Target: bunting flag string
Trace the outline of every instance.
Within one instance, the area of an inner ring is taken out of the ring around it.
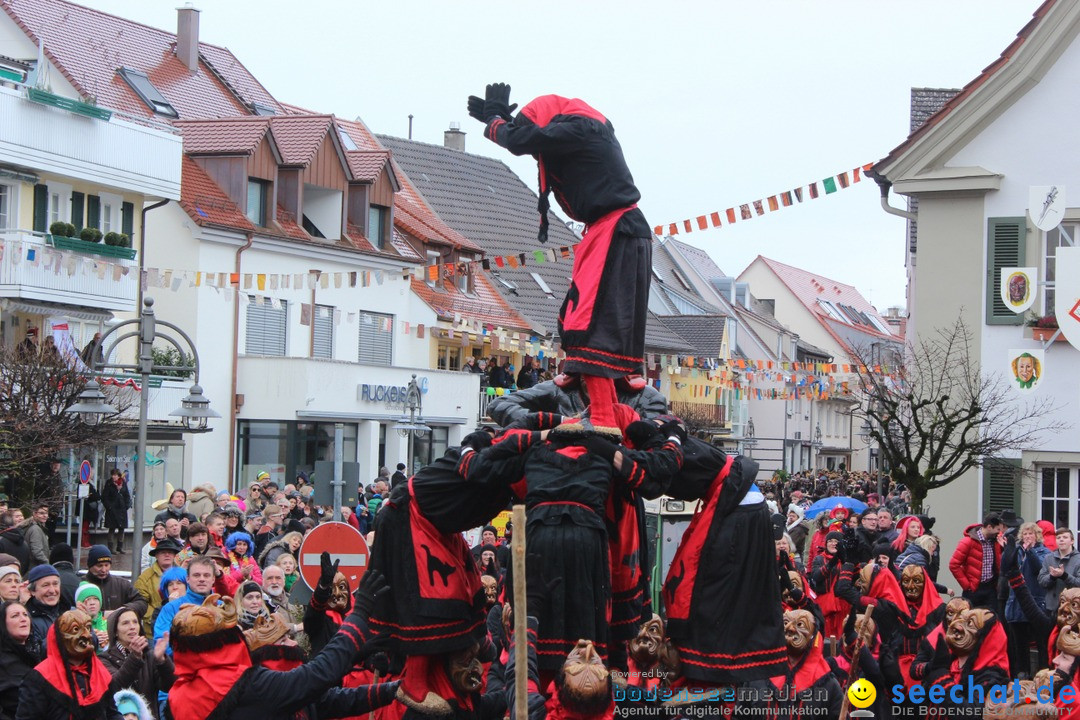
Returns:
[[[800,186],[763,198],[739,205],[738,211],[732,206],[723,211],[715,211],[689,219],[654,226],[654,233],[659,236],[670,235],[677,235],[681,232],[688,233],[722,227],[724,219],[728,225],[736,224],[737,220],[745,221],[764,215],[767,207],[769,213],[804,202],[804,187]],[[868,163],[863,165],[816,182],[812,182],[805,186],[806,194],[810,200],[820,198],[819,184],[826,196],[861,181],[863,174],[873,167],[873,163]]]

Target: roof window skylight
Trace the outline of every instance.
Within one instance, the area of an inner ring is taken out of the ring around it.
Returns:
[[[250,105],[254,113],[259,116],[273,116],[277,114],[274,108],[260,103],[254,102]]]
[[[348,151],[355,151],[359,149],[349,134],[343,128],[338,128],[338,133],[343,147]]]
[[[544,280],[539,274],[535,272],[531,272],[530,275],[545,294],[549,296],[553,296],[554,294],[552,290]]]
[[[175,118],[180,116],[176,110],[154,86],[144,73],[127,68],[121,68],[118,72],[141,99],[157,114]]]

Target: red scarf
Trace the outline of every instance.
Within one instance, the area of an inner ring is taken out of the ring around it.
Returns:
[[[961,668],[958,661],[954,659],[950,666],[950,674],[955,683],[961,683],[963,674],[973,674],[988,667],[997,667],[1002,669],[1007,673],[1009,669],[1009,663],[1007,651],[1007,637],[1000,621],[995,621],[983,637],[975,658],[969,658],[966,664]]]
[[[232,628],[196,638],[177,638],[172,641],[176,680],[169,692],[169,705],[174,720],[203,720],[209,716],[246,671],[253,666],[247,647],[238,628]],[[211,649],[181,649],[176,640],[192,640],[194,645],[199,645],[199,641],[216,640],[219,646]]]
[[[563,706],[559,700],[555,683],[551,682],[548,687],[547,692],[548,697],[545,703],[547,717],[551,720],[611,720],[614,716],[614,700],[613,698],[603,713],[595,715],[583,715],[572,711]]]
[[[109,690],[112,678],[107,669],[96,655],[92,655],[85,664],[77,668],[68,668],[57,634],[57,626],[55,623],[48,629],[46,658],[34,668],[50,685],[63,694],[76,700],[79,706],[84,707],[93,705],[99,702]],[[78,683],[74,681],[73,673],[80,673],[88,677],[88,692],[83,694]]]
[[[870,597],[887,600],[897,607],[898,612],[904,613],[908,606],[905,596],[892,572],[879,567],[875,569],[870,588],[866,594]]]

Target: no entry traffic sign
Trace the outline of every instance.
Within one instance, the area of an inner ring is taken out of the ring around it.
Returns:
[[[304,581],[313,591],[317,585],[321,574],[321,552],[329,552],[331,561],[340,560],[339,571],[343,573],[347,579],[351,590],[355,590],[359,585],[359,581],[366,569],[369,555],[368,547],[362,535],[349,524],[341,522],[327,522],[319,525],[306,535],[299,552],[299,570]]]

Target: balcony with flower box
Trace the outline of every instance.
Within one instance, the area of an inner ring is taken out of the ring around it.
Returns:
[[[138,265],[133,257],[107,257],[75,251],[54,244],[52,236],[24,230],[0,231],[0,298],[38,303],[57,303],[116,312],[133,312],[136,308]]]

